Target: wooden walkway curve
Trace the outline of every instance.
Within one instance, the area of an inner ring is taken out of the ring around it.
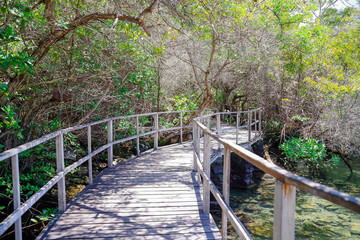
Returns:
[[[190,143],[183,143],[160,148],[156,151],[152,150],[145,152],[139,157],[134,158],[106,170],[94,180],[94,184],[89,186],[68,204],[67,210],[40,235],[38,239],[137,239],[221,239],[221,235],[210,214],[202,213],[201,189],[195,178],[193,170],[193,155]]]
[[[44,194],[57,185],[59,213],[37,239],[227,239],[228,221],[240,238],[248,240],[252,238],[229,205],[231,160],[230,153],[232,152],[275,178],[273,239],[290,240],[295,239],[295,220],[296,190],[298,189],[323,198],[360,214],[360,199],[289,172],[238,145],[250,145],[261,138],[261,108],[242,112],[229,112],[208,114],[194,119],[191,126],[183,123],[190,112],[172,112],[150,113],[116,117],[69,128],[55,132],[12,149],[0,153],[0,162],[11,158],[14,211],[0,223],[0,236],[15,224],[15,240],[22,240],[22,215],[34,205]],[[55,140],[57,174],[38,191],[29,198],[25,203],[21,203],[20,185],[19,154],[40,144]],[[88,154],[67,167],[64,166],[64,134],[81,129],[87,131]],[[85,162],[88,162],[89,178],[89,186],[73,200],[66,204],[65,185],[65,175]],[[135,141],[138,156],[113,167],[113,146],[128,141]],[[192,128],[193,143],[177,144],[158,148],[159,133],[166,131],[179,131],[180,141],[183,142],[183,131]],[[223,175],[222,194],[210,179],[212,158],[222,155]],[[92,158],[107,149],[108,168],[93,181],[92,174]],[[92,129],[95,125],[107,126],[107,144],[92,150]],[[210,214],[210,193],[222,209],[221,227],[221,235]],[[133,123],[136,135],[120,139],[114,139],[114,131],[121,129],[125,120]],[[168,128],[159,125],[159,121],[170,114],[178,114],[181,126]],[[154,135],[154,149],[140,154],[140,138],[149,135]],[[236,120],[236,127],[222,123],[220,119],[227,116],[227,121]],[[140,124],[144,117],[155,125],[151,128]]]

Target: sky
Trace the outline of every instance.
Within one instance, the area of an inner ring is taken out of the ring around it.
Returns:
[[[346,7],[351,6],[358,7],[357,0],[338,0],[335,5],[337,7],[335,8],[342,9]]]

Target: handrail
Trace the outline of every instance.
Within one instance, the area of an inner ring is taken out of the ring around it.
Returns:
[[[93,184],[92,167],[92,158],[101,152],[107,150],[108,160],[108,167],[112,167],[113,161],[113,145],[132,140],[136,140],[137,144],[137,154],[140,155],[140,137],[148,135],[154,134],[154,149],[158,149],[158,134],[165,131],[180,130],[180,141],[183,142],[183,130],[193,127],[183,123],[184,116],[188,113],[198,112],[195,110],[190,111],[157,112],[115,117],[67,128],[51,133],[40,138],[24,144],[12,149],[0,153],[0,162],[11,157],[12,167],[12,174],[14,190],[13,192],[14,212],[7,217],[4,221],[0,223],[0,236],[15,222],[15,234],[16,240],[22,239],[21,224],[21,216],[28,210],[47,192],[56,184],[58,185],[58,200],[59,212],[63,212],[66,210],[65,179],[65,175],[88,160],[89,176],[89,184]],[[20,203],[20,189],[19,154],[38,145],[51,140],[56,139],[56,159],[57,175],[51,179],[39,190],[34,194],[23,204]],[[83,129],[87,129],[88,154],[71,165],[65,168],[64,165],[64,151],[63,138],[64,134]],[[121,139],[113,140],[113,121],[129,119],[134,118],[136,122],[136,135]],[[95,150],[92,149],[91,130],[93,126],[107,123],[107,143]],[[159,128],[159,115],[164,114],[180,114],[180,126],[169,128]],[[150,131],[142,133],[139,132],[139,117],[154,117],[154,129]],[[217,129],[219,134],[227,129],[221,129],[220,115],[234,114],[234,112],[217,113]],[[241,126],[237,124],[237,128],[241,128],[246,127],[250,128],[258,125],[261,129],[261,120],[253,122],[248,122],[247,125]],[[237,123],[239,118],[239,114],[253,113],[257,110],[251,110],[247,112],[237,112]],[[254,140],[251,136],[251,129],[249,131],[249,139]]]
[[[194,170],[199,172],[203,177],[204,186],[203,191],[204,197],[217,190],[208,187],[209,185],[214,186],[211,181],[209,167],[210,158],[206,151],[210,151],[210,137],[220,144],[224,146],[223,197],[226,203],[228,202],[230,175],[230,150],[266,173],[271,175],[276,178],[275,187],[274,210],[274,239],[290,240],[295,238],[295,218],[296,196],[296,187],[313,195],[318,196],[336,204],[354,211],[360,214],[360,198],[352,196],[346,193],[341,192],[292,173],[274,164],[269,162],[264,159],[234,143],[222,138],[203,124],[200,120],[209,119],[217,114],[217,113],[200,117],[195,119],[193,124],[194,138],[193,146],[194,152]],[[223,239],[226,239],[227,230],[227,219],[231,213],[230,209],[226,206],[218,201],[223,212],[222,225],[222,233]],[[203,164],[202,168],[199,162],[200,156],[200,132],[204,133],[204,143]],[[236,225],[235,230],[242,239],[247,239],[250,236],[236,228],[242,227],[240,220]],[[210,206],[209,198],[204,198],[204,205]],[[217,201],[219,199],[214,195]],[[249,132],[252,130],[249,127]]]
[[[58,185],[58,200],[59,212],[66,211],[65,179],[65,175],[88,160],[89,174],[89,184],[93,184],[92,167],[92,158],[101,152],[108,150],[108,167],[112,167],[113,161],[113,145],[136,139],[137,143],[137,154],[140,155],[140,147],[139,142],[141,137],[152,134],[154,134],[154,148],[158,149],[158,134],[165,131],[180,130],[180,134],[181,142],[183,142],[183,130],[193,127],[183,124],[183,119],[186,114],[191,113],[198,112],[198,110],[193,110],[189,111],[180,111],[158,112],[139,114],[109,118],[98,121],[71,127],[54,132],[37,139],[14,148],[0,153],[0,162],[5,160],[11,158],[12,173],[14,210],[5,220],[0,223],[0,236],[15,222],[15,236],[16,240],[22,239],[21,224],[21,216],[28,210],[47,192],[56,184]],[[20,184],[19,161],[19,154],[38,145],[51,140],[56,138],[56,159],[57,175],[52,178],[39,190],[29,198],[26,202],[21,204],[20,199]],[[64,153],[63,138],[64,134],[74,131],[83,129],[87,129],[88,149],[88,154],[71,165],[65,168],[64,165]],[[113,121],[129,119],[136,118],[136,135],[121,139],[113,140]],[[108,143],[92,151],[91,140],[91,128],[96,125],[107,123],[107,133]],[[180,126],[176,127],[168,128],[163,129],[159,128],[159,115],[164,114],[179,114],[180,122]],[[139,133],[139,117],[154,117],[154,129],[151,131]]]

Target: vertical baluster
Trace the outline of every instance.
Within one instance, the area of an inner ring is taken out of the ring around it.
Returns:
[[[262,111],[260,108],[259,113],[259,132],[261,136],[262,128]]]
[[[219,137],[221,137],[221,122],[220,113],[217,113],[216,117],[217,121],[217,128],[216,126],[217,132]],[[222,144],[218,143],[218,149],[221,149],[221,145]]]
[[[276,179],[275,185],[274,208],[274,231],[273,240],[291,240],[295,239],[295,218],[296,196],[296,187],[282,182]]]
[[[92,158],[90,157],[88,161],[88,168],[89,180],[89,184],[91,185],[93,184],[93,180],[92,165]],[[92,141],[91,132],[91,126],[88,126],[88,132],[87,130],[88,138],[88,154],[91,154],[92,150],[92,143],[91,139]]]
[[[209,179],[210,177],[210,150],[211,152],[210,143],[210,135],[205,132],[204,133],[204,148],[203,167],[204,173],[208,175]],[[210,210],[210,187],[208,182],[206,181],[204,181],[203,186],[203,211],[205,214],[209,214]]]
[[[155,132],[156,130],[154,137],[154,149],[158,149],[158,138],[159,134],[158,130],[159,130],[158,122],[159,118],[158,113],[156,113],[155,116]]]
[[[207,117],[206,118],[206,126],[209,130],[210,129],[211,117],[209,116]]]
[[[181,110],[180,115],[180,135],[181,143],[183,143],[183,113]]]
[[[139,116],[136,116],[136,126],[137,142],[137,156],[140,156],[140,145],[139,130]]]
[[[111,143],[113,140],[113,123],[112,125],[113,121],[111,120],[109,120],[108,123],[108,130],[107,128],[108,136],[108,143]],[[113,145],[111,144],[108,148],[108,167],[113,167]]]
[[[20,180],[19,165],[19,161],[18,154],[12,156],[11,160],[12,170],[12,175],[13,195],[13,202],[14,212],[21,205],[20,188]],[[20,217],[15,223],[15,239],[17,240],[21,240],[22,238],[22,230],[21,215]]]
[[[254,113],[254,118],[255,126],[254,127],[255,135],[256,137],[257,125],[257,110],[255,110]]]
[[[199,126],[197,126],[196,129],[196,136],[197,142],[196,140],[197,145],[197,147],[196,145],[198,151],[198,155],[199,159],[201,159],[201,155],[200,144],[201,134],[201,130]]]
[[[239,130],[239,112],[237,112],[236,117],[236,144],[238,144]]]
[[[64,168],[64,152],[63,139],[63,135],[61,132],[56,138],[56,159],[57,173],[63,172]],[[57,184],[58,190],[58,204],[59,212],[64,212],[66,209],[66,198],[65,179],[65,175],[63,174],[61,178]]]
[[[194,151],[193,168],[196,173],[197,171],[197,160],[196,156],[197,156],[199,150],[198,149],[197,129],[197,126],[194,120],[193,122],[193,141]]]
[[[251,140],[252,131],[251,129],[252,115],[252,111],[250,110],[248,110],[248,142],[252,141]]]
[[[231,164],[230,153],[230,149],[226,147],[225,146],[224,153],[223,172],[223,189],[222,189],[224,201],[227,203],[229,203],[230,190],[230,170]],[[227,218],[225,212],[226,211],[222,211],[222,239],[227,239]]]

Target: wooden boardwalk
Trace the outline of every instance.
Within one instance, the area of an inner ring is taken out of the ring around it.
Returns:
[[[37,239],[173,239],[221,239],[220,233],[215,223],[210,215],[202,213],[201,189],[195,178],[193,170],[193,154],[190,142],[162,147],[157,150],[151,150],[144,153],[140,156],[126,161],[112,168],[107,169],[96,178],[93,185],[89,186],[70,202],[66,211],[51,223]]]

